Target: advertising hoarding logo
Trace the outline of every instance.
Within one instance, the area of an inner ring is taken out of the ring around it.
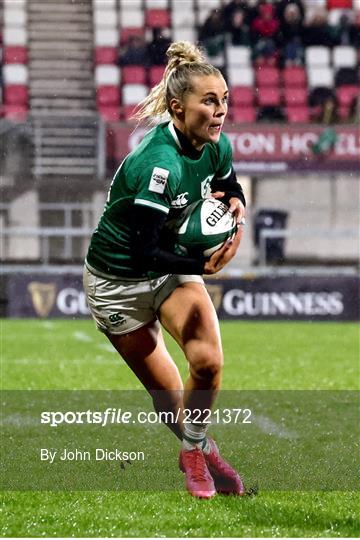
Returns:
[[[30,294],[33,307],[35,311],[38,316],[44,318],[48,316],[55,302],[56,294],[56,285],[54,282],[50,283],[44,283],[33,281],[28,284],[28,290]]]

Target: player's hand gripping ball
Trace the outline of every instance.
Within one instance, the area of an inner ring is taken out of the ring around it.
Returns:
[[[183,212],[178,221],[173,225],[173,229],[176,239],[176,249],[177,253],[193,257],[201,255],[208,258],[216,251],[230,238],[236,233],[237,229],[236,220],[225,204],[214,198],[209,198],[197,201],[188,206]]]

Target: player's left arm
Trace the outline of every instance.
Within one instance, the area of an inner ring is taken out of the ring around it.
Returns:
[[[242,187],[237,180],[236,174],[232,164],[232,149],[229,139],[223,133],[217,146],[218,154],[218,162],[219,164],[215,175],[211,183],[212,196],[219,199],[229,206],[229,210],[235,215],[238,223],[244,223],[246,202]]]
[[[244,223],[245,215],[246,202],[242,187],[237,180],[235,171],[232,166],[228,177],[224,179],[215,176],[211,183],[212,195],[214,198],[218,198],[228,206],[230,211],[235,214],[238,223]]]

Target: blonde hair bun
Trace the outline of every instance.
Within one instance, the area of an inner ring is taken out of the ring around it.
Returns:
[[[161,117],[167,112],[172,115],[170,103],[173,98],[182,99],[185,92],[191,91],[192,85],[192,77],[197,75],[202,76],[216,75],[222,77],[220,71],[215,67],[208,63],[202,49],[190,42],[184,41],[180,41],[171,43],[167,51],[168,62],[161,80],[151,91],[149,95],[138,105],[138,111],[132,116],[139,121],[149,118]]]
[[[168,63],[167,70],[169,71],[177,67],[182,64],[189,63],[205,63],[206,61],[203,51],[197,46],[190,42],[184,41],[178,41],[180,42],[175,42],[170,45],[166,53],[168,58]]]

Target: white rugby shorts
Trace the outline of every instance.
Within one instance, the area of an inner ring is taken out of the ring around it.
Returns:
[[[128,279],[108,278],[95,274],[85,264],[83,272],[83,282],[89,308],[98,330],[111,334],[125,334],[133,331],[147,324],[157,318],[157,311],[165,299],[181,284],[188,282],[204,283],[202,277],[198,275],[180,275],[172,274],[153,279],[132,281]]]

